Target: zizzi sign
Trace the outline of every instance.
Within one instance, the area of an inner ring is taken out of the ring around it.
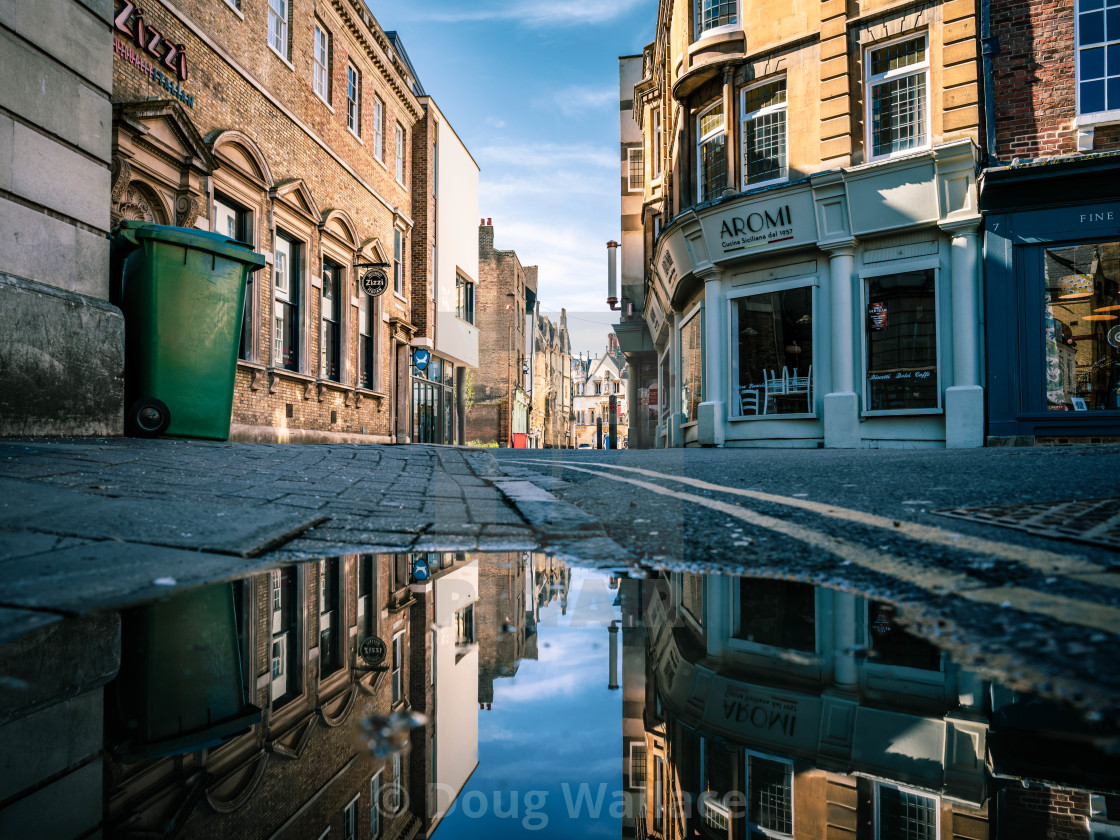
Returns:
[[[188,79],[189,73],[185,46],[168,41],[161,32],[145,20],[143,13],[131,0],[118,0],[120,8],[114,19],[114,29],[128,40],[116,39],[114,50],[119,57],[135,66],[187,106],[193,108],[193,96],[183,91],[181,83]]]
[[[737,251],[794,239],[794,224],[792,211],[789,205],[782,205],[775,208],[761,209],[739,216],[728,217],[721,220],[720,234],[721,246],[724,251]]]

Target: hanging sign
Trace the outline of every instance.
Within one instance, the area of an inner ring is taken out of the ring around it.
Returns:
[[[872,332],[886,331],[888,327],[888,311],[886,302],[873,302],[868,304],[868,329]]]
[[[371,268],[363,273],[361,280],[363,289],[368,296],[377,297],[383,294],[388,289],[388,276],[386,271],[381,268]]]
[[[417,559],[413,561],[412,574],[412,578],[417,582],[423,582],[429,580],[431,573],[427,560],[423,559]]]
[[[413,351],[413,363],[417,370],[423,371],[427,368],[431,360],[431,351],[427,349],[418,348]]]
[[[369,636],[362,640],[359,647],[359,654],[363,660],[369,665],[374,666],[381,664],[385,658],[387,650],[385,642],[381,638],[374,636]]]

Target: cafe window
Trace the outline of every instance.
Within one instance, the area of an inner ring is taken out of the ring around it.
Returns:
[[[681,410],[684,416],[682,421],[686,423],[697,421],[698,408],[703,398],[703,347],[702,310],[698,309],[695,313],[681,328]]]
[[[816,652],[816,629],[815,625],[816,605],[815,587],[811,584],[777,580],[740,578],[735,638],[761,645],[810,652]]]
[[[338,264],[324,259],[322,281],[322,308],[321,365],[320,375],[324,378],[337,382],[341,381],[341,346],[339,318],[342,283],[342,268]]]
[[[273,343],[273,365],[291,370],[298,370],[299,366],[300,248],[300,243],[278,233],[276,237],[276,245],[274,267],[274,283],[275,289]]]
[[[871,411],[929,410],[939,408],[939,394],[936,297],[936,272],[932,269],[866,278],[867,307],[866,326],[866,409]]]
[[[1045,354],[1043,376],[1046,408],[1050,411],[1120,410],[1120,242],[1104,242],[1045,250],[1045,294],[1042,329]]]
[[[810,285],[742,297],[732,300],[732,328],[736,343],[732,361],[732,377],[735,387],[732,397],[732,411],[737,416],[746,417],[812,413],[814,409],[813,376],[813,290]]]
[[[941,650],[925,639],[907,630],[899,620],[897,606],[879,601],[868,601],[867,629],[868,647],[873,653],[873,664],[898,666],[931,671],[940,671],[942,666]]]

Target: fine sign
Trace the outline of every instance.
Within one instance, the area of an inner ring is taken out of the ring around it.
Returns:
[[[386,654],[386,646],[384,641],[378,637],[374,636],[370,636],[363,639],[359,648],[359,654],[366,663],[372,666],[379,665],[384,661]]]
[[[388,276],[385,270],[380,268],[373,268],[366,271],[362,276],[362,286],[365,292],[369,295],[375,297],[382,295],[388,289]]]

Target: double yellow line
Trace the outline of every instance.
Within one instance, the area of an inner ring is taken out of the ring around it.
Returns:
[[[921,563],[875,548],[867,547],[800,524],[772,517],[739,505],[673,489],[645,480],[618,475],[624,473],[767,503],[775,504],[854,524],[885,530],[895,535],[929,545],[943,546],[958,551],[1017,563],[1036,571],[1100,586],[1120,588],[1120,576],[1080,557],[959,534],[943,529],[818,502],[720,485],[694,478],[617,465],[602,465],[598,470],[564,464],[562,468],[634,486],[653,493],[700,506],[799,541],[851,563],[919,587],[936,595],[951,594],[977,602],[1002,606],[1050,617],[1062,622],[1114,633],[1120,632],[1120,608],[1042,592],[1019,586],[991,587],[969,575]],[[552,462],[523,458],[519,463],[540,465]]]

